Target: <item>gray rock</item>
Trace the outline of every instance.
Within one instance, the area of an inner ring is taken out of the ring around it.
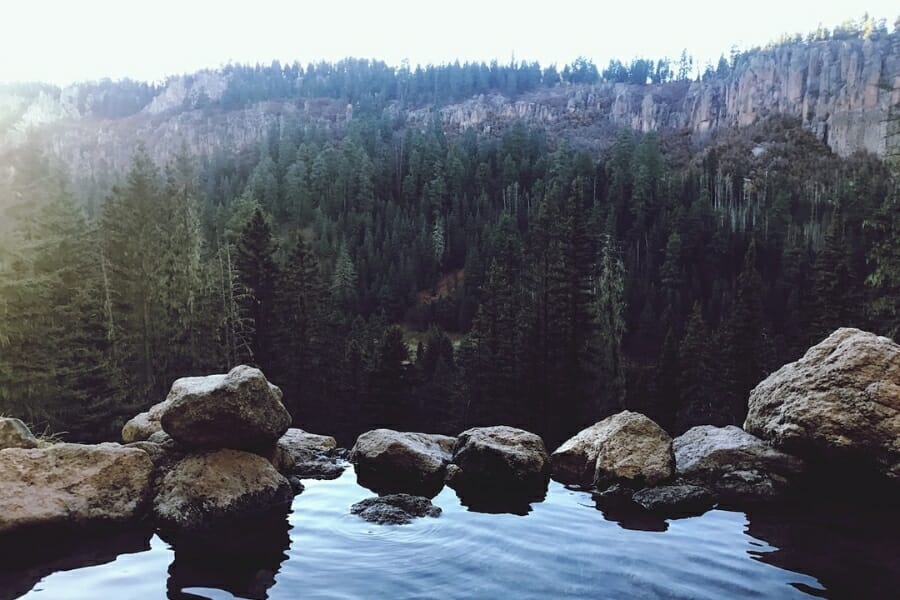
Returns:
[[[162,429],[179,444],[190,448],[225,448],[253,450],[270,447],[287,431],[292,418],[281,403],[282,394],[279,388],[269,383],[260,370],[243,365],[234,368],[228,374],[181,378],[175,381],[167,398],[168,406],[161,415]]]
[[[21,420],[14,418],[0,417],[0,450],[8,448],[36,448],[38,445],[38,441],[25,424]]]
[[[550,475],[550,459],[542,439],[534,433],[506,426],[472,428],[465,431],[458,437],[454,450],[453,461],[455,467],[450,483],[458,490],[462,489],[483,491],[492,490],[499,493],[544,495]]]
[[[889,339],[855,329],[841,328],[812,348],[799,360],[784,366],[764,380],[751,391],[744,429],[772,443],[776,448],[820,464],[827,464],[831,471],[842,465],[847,471],[870,470],[891,481],[900,483],[900,362],[900,346]]]
[[[650,511],[675,515],[696,514],[702,513],[714,507],[716,502],[714,496],[710,490],[700,486],[685,484],[676,484],[643,489],[635,493],[632,498],[638,504]]]
[[[360,435],[350,453],[350,460],[355,465],[358,478],[362,485],[379,493],[410,492],[429,496],[437,493],[443,485],[445,469],[451,458],[449,449],[454,440],[445,436],[408,432],[402,432],[386,429],[377,429]]]
[[[266,459],[255,454],[229,449],[191,454],[178,461],[160,479],[153,505],[154,515],[163,528],[180,531],[202,531],[226,520],[253,518],[287,505],[294,494],[289,483]]]
[[[318,462],[323,458],[330,457],[336,448],[336,442],[333,437],[309,433],[297,428],[290,428],[280,437],[272,450],[264,454],[280,472],[287,475],[297,472],[298,465],[311,462]]]
[[[403,494],[393,494],[383,496],[368,498],[351,506],[351,513],[359,516],[367,521],[379,524],[389,524],[398,525],[411,523],[414,518],[425,517],[438,517],[442,512],[440,508],[433,505],[428,498]]]
[[[346,462],[331,458],[322,458],[302,462],[296,464],[293,471],[296,476],[305,479],[330,480],[339,478],[343,474],[347,467]]]
[[[60,527],[127,521],[139,518],[143,513],[150,489],[152,462],[147,452],[110,443],[95,445],[61,443],[45,448],[0,450],[0,534],[35,527],[51,526]]]
[[[661,427],[644,415],[630,411],[622,411],[603,420],[580,432],[560,446],[552,455],[553,477],[562,483],[587,486],[592,484],[601,487],[607,483],[622,480],[635,480],[652,485],[670,478],[674,471],[674,459],[671,438]]]
[[[775,499],[784,494],[795,480],[804,473],[804,465],[801,459],[774,449],[767,443],[735,426],[718,427],[705,425],[692,428],[673,441],[677,473],[681,478],[706,485],[715,491],[721,500],[728,502],[763,501]]]

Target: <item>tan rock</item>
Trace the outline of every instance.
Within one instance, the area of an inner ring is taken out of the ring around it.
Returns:
[[[167,398],[168,405],[162,412],[161,419],[162,429],[181,445],[193,448],[228,448],[253,450],[270,447],[289,429],[291,417],[281,402],[282,394],[279,388],[269,383],[259,369],[241,365],[233,369],[227,374],[182,378],[175,381]]]
[[[162,527],[182,531],[203,530],[224,519],[250,518],[267,513],[270,509],[286,505],[293,495],[289,481],[276,471],[269,461],[253,453],[225,449],[191,454],[181,459],[160,479],[153,503],[153,513]]]
[[[149,492],[152,464],[148,454],[138,449],[125,447],[115,444],[85,445],[63,443],[40,449],[7,449],[0,451],[0,534],[30,527],[80,525],[95,523],[126,521],[140,516]]]
[[[580,432],[557,449],[552,456],[554,478],[563,483],[586,485],[591,482],[595,485],[621,480],[636,480],[652,486],[673,476],[674,470],[674,460],[671,437],[656,423],[642,414],[630,411],[621,411]]]
[[[121,436],[124,443],[129,443],[148,440],[150,436],[162,430],[160,419],[164,411],[169,406],[169,402],[164,401],[155,405],[145,412],[140,413],[125,423],[122,430]]]
[[[14,418],[6,418],[0,417],[0,450],[7,448],[36,448],[38,445],[38,441],[25,424],[21,420]]]
[[[836,460],[870,468],[892,480],[900,481],[900,347],[889,339],[851,328],[841,328],[812,348],[799,360],[784,366],[764,380],[751,391],[744,429],[770,442],[777,448],[817,462]]]

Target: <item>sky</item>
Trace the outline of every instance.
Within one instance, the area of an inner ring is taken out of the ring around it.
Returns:
[[[44,81],[60,85],[109,77],[161,82],[166,77],[235,62],[249,63],[333,61],[349,56],[380,59],[397,66],[406,58],[412,65],[470,60],[539,60],[542,65],[567,63],[579,56],[589,57],[602,67],[612,58],[678,56],[685,47],[701,65],[729,52],[733,45],[740,49],[765,44],[785,32],[807,34],[820,24],[830,27],[865,13],[887,20],[889,30],[900,12],[897,0],[761,0],[734,2],[702,0],[658,1],[545,1],[491,2],[487,0],[450,0],[445,2],[394,0],[241,1],[171,0],[0,0],[0,81]]]

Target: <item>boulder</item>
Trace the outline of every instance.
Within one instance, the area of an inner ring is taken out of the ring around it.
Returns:
[[[868,471],[900,484],[900,346],[889,339],[856,329],[842,328],[808,351],[800,360],[781,367],[751,391],[744,429],[772,443],[776,448],[820,464],[826,464],[831,472],[844,466],[844,472]]]
[[[140,413],[125,423],[122,429],[121,436],[124,443],[129,443],[148,440],[153,434],[162,431],[162,426],[160,422],[160,418],[169,405],[169,401],[163,401],[151,407],[148,411]]]
[[[205,531],[224,520],[252,518],[268,514],[271,510],[282,509],[289,503],[293,495],[291,485],[266,459],[255,454],[229,449],[190,454],[178,461],[159,480],[153,507],[153,514],[164,529],[185,532]]]
[[[318,462],[321,458],[330,456],[337,446],[336,441],[333,437],[309,433],[297,428],[290,428],[278,440],[273,449],[265,454],[280,473],[287,474],[294,474],[299,464],[311,462]]]
[[[234,368],[228,374],[181,378],[175,381],[167,398],[168,405],[161,415],[162,429],[179,444],[193,448],[227,448],[249,450],[271,447],[287,430],[291,421],[290,415],[281,402],[282,393],[279,388],[269,383],[260,370],[243,365]]]
[[[329,480],[336,479],[342,475],[346,469],[347,463],[344,461],[329,457],[327,458],[319,458],[307,461],[296,463],[293,468],[293,474],[303,479]]]
[[[351,506],[351,513],[359,516],[367,521],[379,524],[389,524],[398,525],[410,523],[414,518],[423,517],[438,517],[442,512],[440,508],[433,505],[429,499],[424,497],[405,494],[393,494],[369,498],[356,503]]]
[[[45,448],[0,450],[0,534],[32,527],[82,525],[127,521],[141,516],[149,493],[152,465],[150,457],[143,451],[114,444],[89,445],[62,443]]]
[[[722,427],[705,425],[692,428],[672,441],[678,477],[708,485],[725,502],[760,501],[775,499],[788,490],[792,482],[804,472],[804,464],[801,459],[774,449],[769,444],[733,425]]]
[[[613,481],[631,480],[653,485],[670,478],[674,471],[674,460],[671,437],[656,423],[642,414],[630,411],[622,411],[603,420],[580,432],[560,446],[553,454],[553,478],[565,484],[602,486]]]
[[[642,489],[633,495],[633,501],[650,511],[674,515],[700,514],[714,507],[716,503],[713,493],[704,487],[687,484],[676,484]]]
[[[0,417],[0,450],[8,448],[23,448],[28,449],[38,447],[38,441],[25,424],[20,420],[16,418],[8,418]]]
[[[538,435],[508,426],[470,428],[459,435],[454,448],[453,459],[454,467],[448,483],[458,490],[518,495],[522,494],[544,496],[550,476],[550,459],[542,439]]]
[[[400,432],[388,429],[376,429],[360,435],[351,451],[350,458],[355,467],[360,484],[381,494],[401,492],[407,492],[431,496],[437,493],[443,485],[445,469],[451,458],[450,448],[455,439],[446,436],[407,432]]]

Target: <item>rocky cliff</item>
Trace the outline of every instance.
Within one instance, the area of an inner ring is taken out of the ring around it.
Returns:
[[[775,113],[793,116],[842,156],[860,150],[885,155],[887,119],[900,105],[900,30],[867,39],[856,38],[782,44],[741,54],[727,75],[706,77],[703,81],[677,81],[650,86],[603,82],[592,85],[563,84],[510,98],[499,95],[479,96],[448,106],[401,107],[397,102],[387,105],[386,112],[405,117],[412,125],[429,123],[436,113],[449,132],[471,128],[491,132],[519,119],[568,136],[595,150],[602,148],[615,130],[627,126],[640,131],[683,130],[700,140],[721,129],[746,126]],[[0,156],[33,137],[53,157],[65,163],[78,180],[103,181],[126,165],[137,142],[143,142],[155,160],[165,161],[184,144],[194,153],[212,156],[217,150],[236,151],[256,145],[268,132],[281,128],[287,120],[341,131],[354,112],[345,101],[327,98],[263,102],[238,110],[224,110],[217,102],[229,85],[226,73],[208,71],[172,78],[159,88],[131,82],[126,106],[110,112],[108,99],[122,92],[117,83],[83,84],[62,89],[41,85],[0,90]]]

